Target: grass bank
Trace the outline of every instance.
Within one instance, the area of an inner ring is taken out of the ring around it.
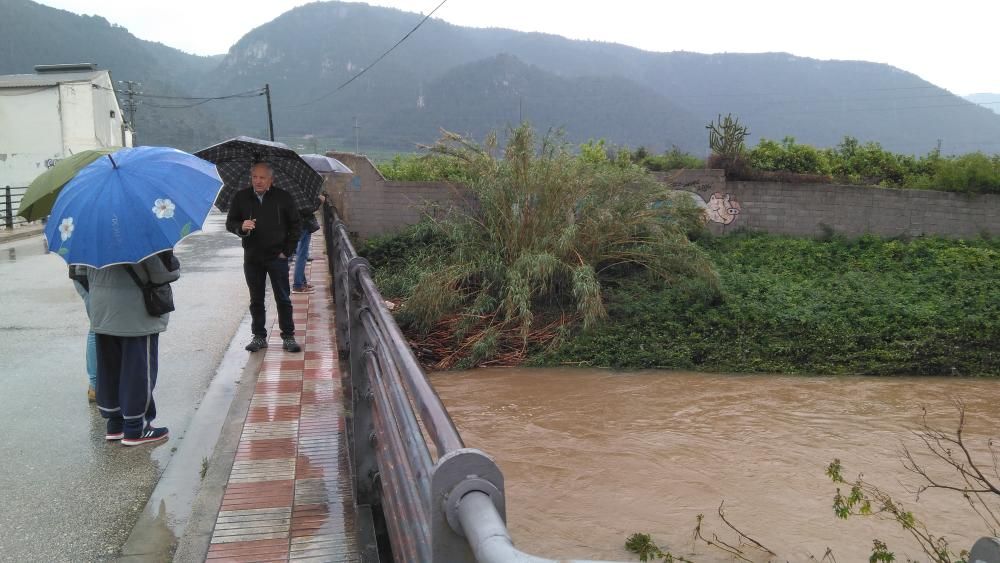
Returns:
[[[895,375],[1000,375],[1000,240],[954,240],[921,237],[909,241],[877,238],[813,240],[761,234],[740,234],[721,237],[704,236],[696,242],[717,269],[723,297],[694,277],[667,284],[644,275],[619,275],[601,280],[608,318],[594,327],[568,333],[548,350],[531,350],[527,361],[537,366],[574,364],[632,369],[647,368],[695,369],[704,371]],[[377,282],[387,297],[408,300],[422,272],[436,267],[449,246],[426,229],[417,226],[395,237],[377,240],[360,251],[375,264]],[[399,318],[405,331],[410,323],[404,306]]]

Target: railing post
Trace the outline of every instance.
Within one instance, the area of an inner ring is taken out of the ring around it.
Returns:
[[[333,278],[335,291],[334,298],[336,310],[340,313],[335,317],[335,327],[337,338],[338,355],[346,358],[349,354],[349,344],[350,340],[349,329],[349,317],[347,313],[349,289],[349,283],[347,267],[337,269],[333,273]],[[333,224],[332,229],[335,240],[339,241],[339,227],[344,224],[338,219]],[[334,249],[333,258],[340,266],[342,254],[339,244]]]
[[[5,223],[6,229],[10,230],[13,229],[12,199],[11,194],[11,187],[6,185],[5,190]]]

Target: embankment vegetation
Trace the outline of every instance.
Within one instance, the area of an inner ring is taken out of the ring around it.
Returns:
[[[492,136],[482,146],[449,134],[414,166],[432,168],[468,185],[481,203],[478,210],[426,221],[394,235],[369,241],[361,251],[376,266],[376,281],[386,297],[402,303],[397,316],[425,365],[436,368],[518,364],[687,369],[706,371],[894,375],[1000,375],[1000,239],[953,240],[941,238],[887,239],[869,236],[851,240],[832,235],[813,239],[746,233],[715,237],[700,228],[695,207],[672,197],[633,160],[608,151],[601,142],[587,143],[574,154],[554,137],[536,141],[529,126],[510,131],[508,144],[502,151]],[[411,165],[402,158],[392,165],[396,171]]]
[[[608,319],[591,327],[567,329],[555,346],[530,348],[524,358],[536,365],[582,365],[629,369],[650,368],[693,369],[702,371],[894,375],[1000,375],[1000,252],[1000,239],[957,240],[927,237],[906,240],[873,237],[808,239],[762,234],[738,234],[721,237],[703,235],[693,244],[706,255],[719,276],[718,289],[698,278],[682,278],[669,283],[650,280],[649,276],[619,272],[599,277]],[[387,297],[407,303],[425,273],[442,268],[442,257],[452,252],[452,243],[427,224],[420,224],[392,237],[373,240],[361,251],[375,263],[377,283]],[[399,318],[412,335],[418,332],[412,314],[405,305]],[[443,352],[417,347],[431,364],[440,361]],[[480,357],[463,365],[505,363],[496,357]],[[448,348],[446,338],[436,346]]]

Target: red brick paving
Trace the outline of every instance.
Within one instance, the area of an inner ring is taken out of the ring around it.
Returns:
[[[238,482],[234,465],[233,481],[227,485],[207,558],[210,562],[290,561],[307,557],[341,560],[345,555],[359,561],[345,448],[341,376],[338,368],[333,313],[325,258],[317,251],[322,248],[322,238],[316,235],[317,254],[306,270],[314,272],[315,294],[292,294],[298,339],[305,353],[292,354],[281,351],[280,340],[266,350],[254,393],[254,406],[249,409],[245,423],[254,425],[254,432],[243,433],[234,459],[242,468]],[[286,425],[298,421],[297,437],[270,438],[261,429],[273,423]],[[300,404],[274,404],[279,393],[284,398],[298,395]],[[287,468],[295,465],[295,479],[282,478],[281,467]]]

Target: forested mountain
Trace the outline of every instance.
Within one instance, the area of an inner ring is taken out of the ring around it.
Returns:
[[[1000,149],[1000,116],[914,76],[888,65],[854,61],[819,61],[782,53],[742,54],[653,53],[617,44],[571,40],[549,34],[458,27],[433,18],[385,58],[347,86],[339,88],[393,45],[422,19],[418,14],[355,3],[318,2],[299,7],[249,32],[221,58],[195,57],[159,44],[142,41],[96,17],[81,17],[23,0],[0,0],[0,33],[17,32],[0,61],[0,72],[30,72],[32,64],[89,60],[112,70],[115,79],[143,80],[146,94],[223,95],[271,85],[275,128],[278,136],[311,135],[349,139],[357,119],[367,147],[404,150],[435,141],[439,127],[480,137],[488,130],[516,123],[521,116],[543,129],[562,126],[573,143],[603,137],[611,143],[662,150],[672,145],[703,155],[708,147],[704,125],[720,114],[733,113],[751,128],[750,142],[794,136],[799,142],[829,147],[849,135],[901,152],[926,153],[940,142],[945,153]],[[192,104],[145,97],[138,119],[140,140],[196,148],[235,132],[260,136],[266,132],[266,113],[262,98],[217,101],[183,109],[164,109],[151,106]]]
[[[704,135],[704,124],[653,90],[623,78],[601,77],[564,77],[527,64],[510,55],[499,56],[458,66],[424,87],[408,107],[388,114],[375,127],[399,135],[392,140],[404,143],[434,138],[441,127],[482,140],[490,130],[502,130],[508,125],[523,120],[530,120],[540,132],[561,129],[573,143],[604,137],[616,143],[637,146],[683,145]]]
[[[966,99],[977,104],[985,104],[990,109],[996,113],[1000,114],[1000,94],[990,93],[979,93],[966,96]]]

